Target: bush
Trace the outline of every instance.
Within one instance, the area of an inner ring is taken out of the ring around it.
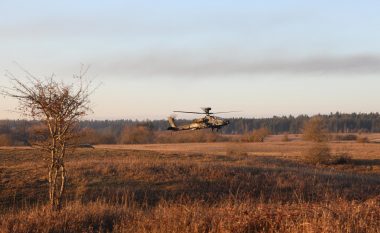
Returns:
[[[331,163],[336,165],[343,164],[348,164],[352,162],[352,157],[345,153],[343,154],[337,155],[332,159]]]
[[[282,142],[289,142],[290,140],[288,134],[289,133],[285,133],[282,138]]]
[[[29,136],[28,140],[30,144],[40,144],[41,142],[45,142],[49,137],[49,131],[48,127],[41,123],[37,123],[32,125],[27,129],[27,131]]]
[[[126,126],[123,130],[120,137],[120,143],[123,144],[146,144],[153,143],[154,139],[154,134],[152,130],[145,126]]]
[[[305,123],[303,131],[303,136],[304,140],[309,141],[319,142],[323,142],[328,140],[328,136],[324,123],[322,119],[318,117],[314,117],[309,120],[309,121]]]
[[[89,144],[93,145],[97,144],[101,144],[101,140],[100,142],[101,137],[99,133],[97,133],[95,129],[91,128],[83,128],[82,130],[81,128],[80,136],[78,139],[78,143],[83,144]]]
[[[86,128],[81,129],[79,136],[77,139],[77,143],[80,144],[88,144],[92,145],[103,144],[116,144],[118,139],[117,137],[118,133],[113,129],[109,127],[102,128],[96,129],[86,127]]]
[[[356,141],[356,142],[361,143],[369,143],[369,141],[368,137],[358,137]]]
[[[9,135],[4,134],[0,134],[0,146],[12,146],[13,144],[11,138],[10,139]]]
[[[270,131],[267,128],[263,127],[265,128],[261,128],[254,131],[250,134],[248,134],[244,137],[243,137],[242,141],[251,142],[264,142],[265,138],[270,135]]]
[[[331,155],[329,146],[325,143],[315,143],[309,148],[304,151],[304,155],[303,156],[306,161],[309,162],[313,164],[327,164],[331,159]]]

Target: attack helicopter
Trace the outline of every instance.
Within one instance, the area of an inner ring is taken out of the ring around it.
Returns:
[[[209,112],[211,111],[211,107],[203,107],[205,108],[200,108],[204,111],[202,112],[180,111],[172,111],[176,113],[181,113],[196,114],[205,115],[205,116],[201,118],[195,119],[189,124],[178,126],[175,124],[175,120],[173,116],[168,117],[169,126],[167,130],[177,131],[190,130],[198,130],[203,129],[210,128],[213,132],[215,128],[218,131],[224,126],[228,125],[230,123],[229,120],[222,119],[215,116],[215,114],[237,112],[239,111],[217,112]]]

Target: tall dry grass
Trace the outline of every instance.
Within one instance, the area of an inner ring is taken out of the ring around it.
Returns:
[[[364,172],[355,170],[355,164],[348,170],[333,165],[318,166],[271,156],[250,155],[240,143],[225,148],[238,152],[228,154],[184,153],[124,150],[91,150],[79,149],[67,162],[69,180],[64,209],[60,212],[51,212],[47,206],[47,186],[45,164],[41,163],[37,151],[31,150],[0,150],[2,161],[0,165],[0,232],[378,232],[380,221],[380,172],[373,170]]]
[[[379,208],[379,200],[374,199],[363,203],[340,201],[336,203],[317,203],[277,204],[259,203],[249,200],[237,201],[232,197],[214,205],[210,205],[204,202],[172,202],[162,201],[153,207],[146,208],[137,206],[130,203],[116,205],[98,201],[86,204],[75,202],[68,204],[62,212],[51,212],[48,207],[43,206],[24,211],[4,215],[0,221],[0,231],[5,232],[158,232],[162,233],[171,232],[363,232],[374,233],[378,231],[380,217]]]

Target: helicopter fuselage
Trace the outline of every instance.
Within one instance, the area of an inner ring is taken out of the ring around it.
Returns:
[[[175,125],[174,118],[170,117],[168,119],[170,126],[168,130],[178,131],[183,130],[197,130],[209,128],[218,130],[224,126],[229,124],[229,121],[214,116],[206,115],[206,116],[202,118],[194,119],[190,124],[186,124],[178,127]]]

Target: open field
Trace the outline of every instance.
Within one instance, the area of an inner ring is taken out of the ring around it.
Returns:
[[[310,143],[302,141],[286,142],[272,141],[274,142],[254,143],[235,143],[231,142],[211,143],[191,143],[169,144],[142,144],[120,145],[98,145],[94,147],[98,149],[121,150],[137,150],[161,152],[184,153],[204,153],[217,155],[224,154],[228,148],[237,146],[239,150],[247,152],[248,155],[267,156],[272,156],[297,159],[301,157],[303,151],[311,145]],[[374,143],[339,142],[334,143],[329,143],[333,153],[347,153],[357,159],[380,159],[380,144]]]
[[[380,232],[380,144],[373,143],[339,142],[329,143],[334,155],[347,154],[353,159],[346,164],[334,165],[311,165],[303,161],[302,152],[311,145],[298,139],[287,143],[274,139],[264,143],[205,143],[98,146],[94,149],[78,149],[75,154],[67,158],[66,164],[69,178],[64,210],[52,214],[47,206],[48,195],[47,168],[38,151],[26,148],[0,148],[0,232],[183,232]]]

